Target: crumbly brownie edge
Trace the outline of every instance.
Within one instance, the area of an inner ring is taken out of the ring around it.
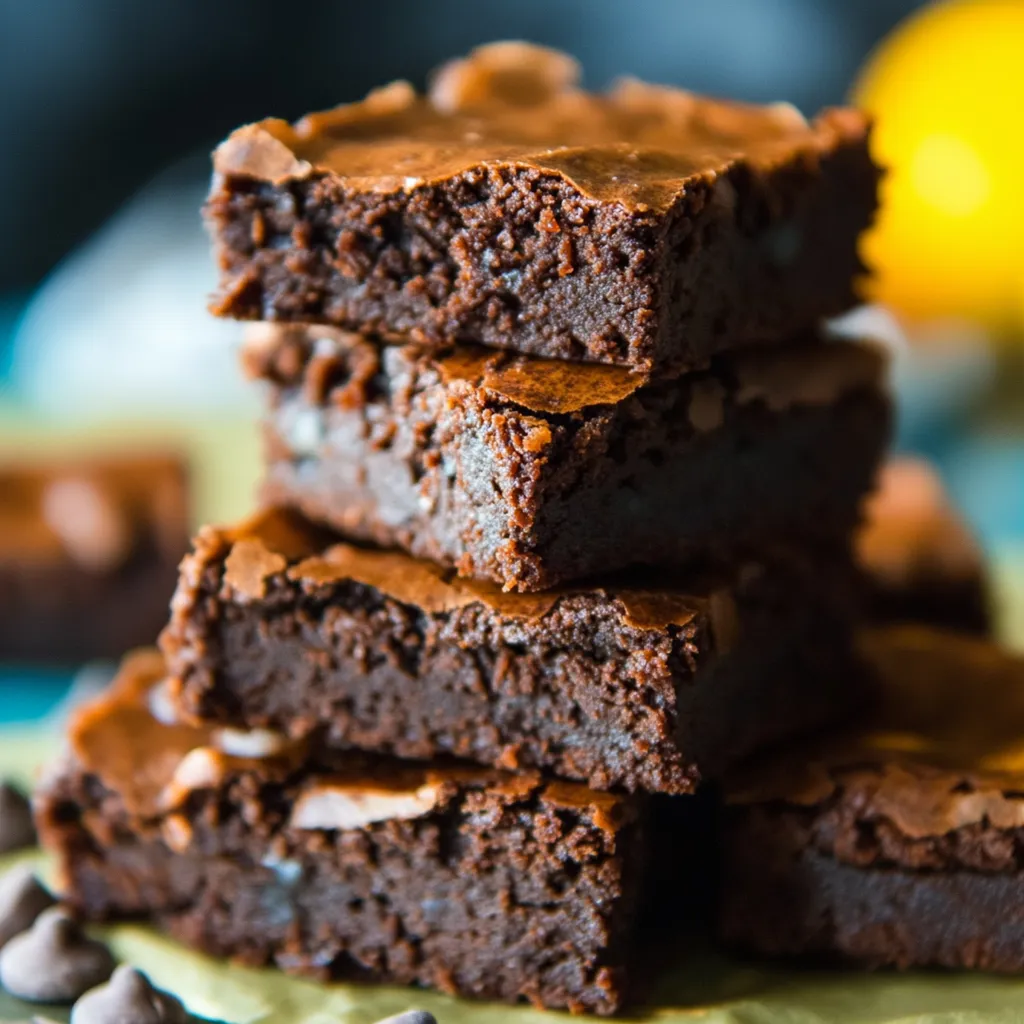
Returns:
[[[614,363],[645,372],[674,375],[705,363],[713,353],[749,342],[778,340],[820,318],[840,313],[856,300],[851,281],[864,271],[856,255],[857,236],[872,222],[879,173],[869,160],[864,137],[838,137],[831,152],[803,151],[782,168],[754,173],[741,162],[713,182],[698,178],[664,218],[583,197],[562,178],[536,169],[484,168],[466,172],[446,182],[386,196],[352,193],[337,179],[323,173],[274,185],[239,175],[219,175],[206,208],[222,274],[222,288],[212,307],[215,314],[245,319],[322,322],[384,336],[405,336],[430,342],[468,340],[554,358]]]
[[[862,300],[861,286],[869,273],[859,254],[859,237],[875,221],[881,172],[871,159],[866,137],[839,131],[830,148],[803,151],[788,162],[765,171],[738,160],[717,183],[708,201],[726,206],[726,215],[691,217],[685,206],[677,207],[667,219],[661,264],[668,269],[659,291],[658,351],[649,370],[674,375],[704,364],[717,353],[756,342],[783,340],[815,322],[843,313]],[[689,261],[678,256],[699,246],[700,258]]]
[[[242,600],[223,581],[229,542],[215,531],[206,531],[184,564],[170,624],[161,639],[179,712],[190,720],[275,728],[298,736],[326,727],[331,743],[383,750],[408,759],[449,754],[504,768],[536,768],[587,782],[592,788],[691,793],[703,773],[715,775],[768,742],[780,741],[846,714],[864,700],[866,687],[851,671],[849,565],[840,551],[811,567],[798,558],[779,558],[773,567],[741,572],[713,599],[697,599],[686,623],[642,629],[628,622],[618,601],[596,592],[560,596],[538,620],[502,616],[477,600],[454,611],[431,614],[352,581],[310,586],[279,572],[268,577],[262,599]]]
[[[293,507],[353,538],[404,551],[520,592],[537,592],[602,573],[644,564],[685,568],[708,558],[725,561],[756,553],[763,545],[799,541],[823,547],[840,543],[857,526],[859,501],[868,490],[889,434],[889,400],[877,392],[857,391],[826,408],[803,408],[779,415],[755,408],[740,409],[729,425],[703,437],[690,438],[677,461],[670,453],[680,448],[677,423],[652,432],[636,421],[644,407],[631,399],[619,415],[586,421],[594,428],[569,431],[557,424],[549,428],[553,443],[536,460],[518,436],[508,437],[515,414],[469,414],[473,430],[455,430],[447,443],[434,431],[406,455],[393,449],[353,451],[351,421],[345,412],[328,408],[322,415],[328,438],[333,424],[344,424],[335,445],[314,456],[295,455],[285,440],[284,417],[317,413],[308,406],[297,412],[298,396],[280,396],[265,422],[266,470],[260,493],[264,504]],[[744,457],[749,469],[736,480],[731,502],[717,467]],[[485,439],[497,430],[512,461],[508,467]],[[626,440],[643,450],[635,459],[623,461],[618,454]],[[572,439],[585,435],[595,441],[580,454]],[[675,509],[668,524],[647,510]],[[373,464],[359,485],[351,483],[367,460]],[[716,493],[723,503],[713,515],[706,496]],[[514,466],[519,484],[505,487]],[[445,467],[461,467],[453,482]],[[766,456],[754,466],[753,452]],[[702,494],[699,504],[684,498]],[[612,551],[609,537],[619,538]]]
[[[222,273],[222,288],[212,307],[215,314],[245,319],[328,323],[386,337],[401,336],[432,342],[468,339],[504,348],[513,337],[519,351],[565,359],[584,359],[644,367],[653,363],[649,324],[655,315],[654,264],[661,226],[657,217],[584,197],[559,176],[533,168],[484,167],[405,193],[352,193],[342,182],[325,172],[276,185],[237,175],[218,176],[206,208]],[[558,232],[541,226],[556,222]]]
[[[433,615],[355,582],[313,587],[279,573],[268,579],[264,600],[238,601],[223,584],[227,546],[213,533],[198,538],[195,552],[185,558],[169,624],[160,637],[179,710],[190,720],[267,725],[298,735],[325,727],[332,743],[386,751],[403,758],[428,758],[444,753],[510,769],[537,767],[603,789],[615,787],[684,793],[693,791],[700,775],[675,742],[677,699],[714,648],[709,615],[697,613],[689,624],[652,631],[624,623],[616,602],[597,593],[564,596],[540,621],[510,619],[479,603]]]
[[[790,539],[836,541],[850,533],[888,433],[891,410],[881,386],[883,360],[869,345],[797,339],[784,348],[717,359],[708,372],[645,386],[619,368],[576,365],[469,349],[438,358],[414,346],[380,346],[363,337],[326,328],[261,325],[249,331],[242,366],[267,387],[265,504],[294,506],[350,537],[393,547],[525,593],[637,564],[689,566],[710,556],[724,562]]]
[[[189,945],[249,964],[273,963],[288,972],[318,977],[420,984],[456,994],[604,1014],[616,1012],[625,996],[625,965],[642,872],[642,824],[628,812],[615,828],[535,795],[517,803],[480,792],[463,794],[460,804],[420,821],[381,823],[349,834],[321,832],[283,838],[272,817],[284,794],[242,777],[227,792],[196,794],[186,807],[191,850],[172,850],[161,836],[161,822],[134,820],[99,780],[70,764],[36,797],[37,817],[46,845],[59,854],[71,904],[89,920],[148,917]],[[276,809],[256,832],[240,818],[262,806]]]

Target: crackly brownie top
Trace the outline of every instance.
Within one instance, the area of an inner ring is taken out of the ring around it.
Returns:
[[[600,96],[580,89],[578,64],[565,54],[522,43],[506,42],[480,47],[467,56],[439,69],[426,96],[419,96],[407,82],[397,82],[370,93],[365,100],[308,116],[294,125],[273,118],[236,130],[215,153],[215,170],[278,182],[327,171],[340,177],[350,189],[383,192],[410,191],[486,165],[534,167],[568,181],[583,195],[637,209],[665,210],[697,179],[712,179],[740,160],[768,168],[800,155],[824,152],[846,139],[864,139],[867,124],[861,114],[846,108],[826,111],[809,124],[793,106],[781,103],[762,107],[713,99],[627,78]]]
[[[188,527],[187,520],[185,469],[181,461],[171,455],[146,456],[59,462],[19,462],[0,467],[0,563],[32,564],[67,561],[93,571],[113,571],[130,558],[141,535],[148,534],[173,557],[179,556]]]
[[[506,618],[538,622],[551,612],[561,599],[580,594],[594,595],[616,606],[624,624],[636,629],[659,632],[703,620],[708,623],[719,649],[727,649],[735,633],[737,613],[734,596],[721,571],[708,573],[703,584],[684,591],[660,584],[647,587],[631,581],[616,585],[558,589],[536,594],[504,591],[489,582],[457,577],[453,571],[400,552],[360,547],[342,542],[289,509],[269,508],[232,527],[204,527],[194,541],[194,560],[199,566],[223,560],[223,583],[230,598],[244,603],[264,599],[271,579],[281,577],[308,590],[347,582],[365,585],[399,602],[419,608],[427,614],[443,614],[479,604]],[[760,571],[753,564],[730,575]]]
[[[491,400],[512,405],[531,413],[562,415],[620,403],[648,384],[642,376],[621,367],[589,363],[575,363],[467,346],[441,354],[409,345],[401,350],[333,327],[258,323],[247,328],[241,357],[248,376],[284,386],[302,386],[310,402],[322,404],[329,394],[343,405],[362,404],[355,391],[388,368],[389,356],[435,368],[444,384],[463,383]],[[827,405],[857,388],[881,388],[887,364],[883,352],[873,345],[837,339],[809,341],[791,346],[757,348],[718,357],[712,370],[691,378],[690,421],[696,431],[718,427],[726,398],[739,405],[761,401],[776,413],[801,405]],[[683,388],[683,382],[672,382],[672,388]]]
[[[361,752],[314,750],[308,740],[296,740],[268,729],[242,730],[187,725],[176,721],[166,695],[164,662],[157,650],[143,649],[127,655],[113,684],[99,697],[75,712],[67,729],[70,752],[79,768],[92,774],[117,795],[128,814],[148,819],[178,813],[194,791],[219,789],[240,773],[252,773],[265,782],[287,782],[299,788],[289,816],[289,827],[303,831],[360,828],[387,820],[420,818],[444,807],[461,789],[480,789],[513,800],[535,798],[555,807],[586,813],[597,827],[613,832],[630,814],[629,803],[613,794],[595,792],[580,784],[543,780],[536,772],[510,773],[451,762],[420,764]]]
[[[779,804],[863,822],[887,820],[909,839],[939,837],[965,826],[987,824],[997,829],[1024,828],[1024,659],[1004,651],[994,643],[923,627],[890,627],[864,632],[861,648],[875,669],[881,685],[881,706],[874,721],[865,730],[827,737],[780,758],[759,760],[734,776],[728,784],[728,801],[734,804]]]
[[[856,540],[858,562],[879,581],[894,586],[906,585],[920,578],[962,580],[984,575],[984,561],[981,547],[963,518],[952,504],[937,474],[927,463],[915,458],[901,457],[888,462],[880,474],[877,488],[866,506],[864,523]]]

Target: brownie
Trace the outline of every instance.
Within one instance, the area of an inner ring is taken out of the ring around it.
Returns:
[[[882,389],[885,361],[875,348],[842,341],[751,350],[715,358],[710,369],[672,381],[649,383],[619,367],[567,363],[467,347],[441,357],[416,346],[385,346],[331,328],[258,325],[249,331],[243,359],[250,375],[268,381],[265,503],[291,506],[355,539],[399,548],[507,589],[531,592],[634,565],[686,566],[703,559],[728,560],[771,546],[846,542],[859,520],[859,507],[873,480],[889,435],[889,401]]]
[[[84,458],[77,461],[19,461],[0,464],[0,660],[63,663],[120,656],[126,648],[152,643],[166,621],[180,558],[189,549],[187,473],[181,459],[170,455],[128,455],[120,457]]]
[[[981,639],[919,627],[890,628],[873,635],[868,650],[881,675],[884,711],[864,732],[832,737],[811,750],[793,750],[772,761],[754,764],[727,784],[721,922],[722,936],[733,945],[767,954],[846,960],[871,965],[967,967],[995,971],[1024,971],[1024,661]]]
[[[70,757],[48,775],[34,801],[43,843],[58,855],[67,902],[86,919],[145,917],[190,946],[250,965],[272,964],[292,974],[430,986],[455,994],[608,1014],[623,1000],[645,849],[642,798],[596,793],[580,785],[447,763],[416,764],[360,753],[330,752],[265,733],[202,729],[156,720],[150,708],[162,706],[160,656],[149,650],[128,659],[111,691],[73,717],[69,732]]]
[[[883,469],[875,491],[867,505],[865,521],[856,538],[857,559],[863,573],[864,600],[868,617],[878,622],[915,622],[984,635],[992,633],[990,583],[982,549],[963,517],[953,505],[935,471],[923,460],[905,456],[892,459]]]
[[[492,585],[459,579],[432,564],[395,552],[363,549],[335,540],[286,510],[269,510],[233,528],[203,528],[185,561],[161,646],[168,659],[171,697],[188,720],[280,730],[297,737],[323,730],[330,741],[416,759],[448,754],[507,769],[542,769],[595,787],[683,793],[759,746],[816,726],[849,710],[862,694],[849,669],[849,562],[839,554],[810,563],[782,556],[693,579],[688,589],[628,581],[532,595],[503,592]]]
[[[852,307],[863,268],[856,241],[874,217],[879,171],[868,154],[866,119],[853,109],[829,109],[810,122],[787,103],[761,107],[716,100],[627,78],[601,96],[580,90],[576,63],[563,54],[520,43],[498,43],[442,67],[426,97],[402,81],[374,91],[365,100],[308,116],[295,125],[273,118],[237,129],[216,151],[214,185],[206,210],[223,277],[213,312],[246,319],[325,323],[352,330],[431,343],[468,341],[558,359],[611,363],[650,373],[674,375],[729,347],[787,337],[814,321]]]

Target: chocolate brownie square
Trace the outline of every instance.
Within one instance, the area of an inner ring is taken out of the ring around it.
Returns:
[[[706,559],[732,560],[770,547],[844,544],[859,521],[861,500],[871,485],[889,436],[890,410],[884,388],[885,360],[875,348],[846,341],[757,349],[716,357],[710,369],[671,381],[649,383],[619,367],[573,364],[466,347],[441,356],[417,346],[386,346],[330,328],[257,325],[249,331],[243,361],[250,375],[267,382],[265,503],[291,506],[357,540],[395,547],[508,589],[532,592],[635,565],[686,567]]]
[[[1007,972],[1024,971],[1024,661],[983,640],[919,627],[891,627],[871,635],[865,649],[880,674],[884,708],[866,730],[821,740],[813,749],[800,748],[752,765],[726,784],[721,934],[732,945],[766,954],[846,960],[871,965],[964,967]]]
[[[576,63],[563,54],[519,43],[498,43],[442,68],[426,97],[402,81],[373,92],[362,102],[307,116],[295,125],[274,118],[237,129],[216,151],[214,185],[206,210],[223,277],[213,312],[245,319],[314,322],[385,336],[437,343],[468,341],[553,358],[611,363],[647,373],[674,375],[727,348],[789,337],[809,324],[855,305],[862,265],[857,252],[858,235],[873,221],[880,172],[869,157],[866,119],[852,109],[829,109],[809,122],[789,104],[753,107],[626,79],[600,96],[580,90]]]
[[[87,458],[74,461],[19,461],[0,464],[0,660],[63,663],[120,656],[126,648],[152,642],[166,621],[180,559],[187,550],[189,533],[187,473],[181,459],[167,454]]]
[[[43,843],[59,857],[66,901],[87,920],[147,918],[189,946],[250,965],[273,964],[288,972],[312,976],[428,986],[456,994],[604,1014],[616,1011],[624,997],[646,849],[642,798],[594,792],[575,784],[452,764],[414,764],[377,756],[315,749],[273,733],[193,728],[168,721],[162,690],[163,664],[156,652],[141,652],[128,659],[111,691],[75,715],[69,728],[69,757],[49,775],[34,800]]]
[[[360,548],[339,541],[286,510],[270,510],[233,528],[203,528],[183,564],[170,622],[160,639],[169,667],[171,696],[188,720],[279,730],[296,737],[323,731],[331,742],[413,758],[453,755],[508,769],[539,769],[597,787],[684,793],[759,747],[821,725],[855,707],[864,695],[850,663],[850,564],[844,553],[805,562],[794,554],[691,577],[687,586],[623,580],[537,594],[506,593],[491,585],[460,579],[432,564],[395,552]]]

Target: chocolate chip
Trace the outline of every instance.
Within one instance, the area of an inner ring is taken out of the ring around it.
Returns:
[[[106,946],[87,937],[79,925],[58,906],[43,912],[29,931],[22,933],[9,941],[0,953],[0,983],[11,995],[30,1002],[71,1003],[89,989],[109,979],[114,967],[114,960]]]
[[[10,940],[30,928],[41,913],[55,904],[54,898],[38,881],[32,870],[25,865],[13,869],[0,876],[0,950]]]
[[[35,845],[36,837],[30,804],[26,796],[19,790],[7,782],[1,782],[0,787],[0,854]]]
[[[122,965],[116,969],[109,982],[87,992],[73,1006],[70,1019],[71,1024],[186,1024],[188,1017],[181,1002],[173,996],[154,987],[146,975],[129,966]]]
[[[414,1009],[382,1019],[376,1024],[437,1024],[436,1018],[430,1013],[424,1010]]]

